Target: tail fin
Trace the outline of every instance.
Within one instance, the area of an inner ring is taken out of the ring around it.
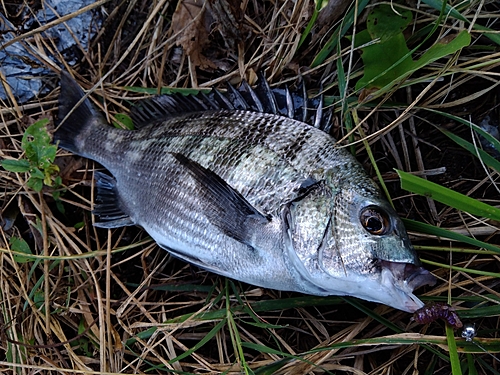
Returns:
[[[85,99],[78,107],[75,107],[80,100],[86,95],[68,72],[62,70],[61,75],[61,90],[59,98],[59,110],[58,119],[59,123],[56,131],[54,135],[54,142],[58,141],[60,147],[77,154],[81,154],[80,140],[85,138],[88,128],[92,126],[96,117],[100,118],[100,114],[95,110],[89,99]]]

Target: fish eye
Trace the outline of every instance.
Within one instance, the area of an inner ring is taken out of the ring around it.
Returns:
[[[389,215],[383,210],[378,207],[374,206],[370,206],[365,208],[361,211],[360,218],[361,223],[364,228],[370,233],[374,235],[381,235],[385,234],[389,231],[390,227]]]

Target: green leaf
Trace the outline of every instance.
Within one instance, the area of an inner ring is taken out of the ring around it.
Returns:
[[[45,295],[42,289],[37,289],[33,295],[33,300],[34,304],[37,308],[41,308],[41,312],[42,310],[45,314],[45,306],[44,308],[45,300]]]
[[[125,129],[132,130],[134,130],[134,125],[132,120],[130,116],[126,115],[126,114],[119,113],[115,115],[116,122],[113,122],[113,126],[117,128],[121,128],[125,127]]]
[[[83,222],[79,222],[74,225],[74,228],[77,230],[83,228],[85,226],[85,222],[81,221]]]
[[[364,76],[356,84],[356,89],[379,90],[374,94],[369,95],[371,99],[389,90],[413,72],[438,59],[453,53],[470,44],[470,36],[465,30],[460,33],[452,40],[442,39],[432,46],[416,62],[412,58],[412,53],[416,52],[416,49],[410,51],[407,46],[403,31],[411,21],[412,17],[409,11],[401,11],[401,15],[396,14],[389,5],[380,5],[372,10],[367,19],[367,28],[356,35],[355,44],[359,46],[372,42],[376,43],[362,48],[362,58],[364,66]]]
[[[16,172],[20,173],[24,172],[28,172],[30,168],[30,162],[26,160],[22,159],[20,160],[2,160],[1,163],[2,167],[8,171],[12,172]]]
[[[31,171],[31,176],[32,178],[41,179],[43,180],[45,177],[45,176],[41,170],[35,167]]]
[[[403,32],[412,20],[412,13],[405,9],[401,15],[396,14],[390,5],[381,5],[374,8],[369,14],[366,22],[367,28],[356,35],[355,42],[356,47],[375,41],[376,43],[366,47],[362,48],[362,58],[364,65],[364,76],[356,83],[356,89],[367,88],[381,88],[394,81],[405,72],[409,70],[412,62],[410,50],[408,49]]]
[[[43,179],[41,179],[37,177],[31,177],[27,182],[27,186],[33,190],[37,192],[39,192],[42,190],[43,186]]]
[[[54,183],[56,187],[58,187],[62,185],[62,180],[61,176],[56,176],[54,179]],[[58,166],[58,170],[59,172],[59,168]]]
[[[394,38],[402,36],[402,33],[412,21],[412,11],[400,9],[398,15],[390,5],[381,5],[374,8],[369,14],[367,18],[367,28],[372,40],[379,39],[381,44],[389,41],[393,41]],[[407,49],[403,37],[403,49]]]
[[[472,198],[419,177],[396,169],[401,181],[401,188],[403,189],[423,196],[430,197],[435,200],[454,208],[476,215],[496,220],[500,220],[500,209],[489,205]]]
[[[13,252],[19,253],[13,255],[14,260],[19,263],[26,263],[33,260],[33,258],[21,255],[21,253],[23,254],[32,255],[32,252],[29,246],[25,240],[15,237],[11,237],[9,240],[10,247]]]
[[[55,201],[56,205],[57,208],[60,213],[65,214],[65,208],[61,200],[58,199]]]
[[[21,146],[24,151],[25,149],[26,157],[27,159],[37,166],[44,163],[45,156],[49,151],[43,148],[50,146],[50,137],[47,132],[46,127],[47,122],[48,124],[48,119],[42,119],[27,128],[23,136]],[[53,145],[51,146],[57,150],[56,146]],[[55,158],[55,151],[54,156]]]
[[[46,169],[50,168],[55,159],[57,150],[57,146],[53,145],[47,145],[43,144],[43,145],[39,144],[41,145],[37,145],[37,149],[39,164],[38,163],[39,168]]]
[[[411,58],[411,52],[396,59],[391,49],[385,44],[376,44],[363,48],[363,53],[362,57],[365,68],[365,75],[356,83],[356,89],[367,88],[376,88],[380,90],[374,97],[386,92],[395,85],[417,70],[441,58],[454,53],[466,46],[470,45],[470,36],[467,31],[463,31],[452,40],[445,42],[442,40],[435,44],[416,61]],[[388,55],[393,57],[388,60],[394,62],[389,66],[386,64],[380,64],[379,61],[384,61]],[[401,53],[404,50],[400,47],[394,51]],[[369,56],[365,55],[366,50],[370,51]]]

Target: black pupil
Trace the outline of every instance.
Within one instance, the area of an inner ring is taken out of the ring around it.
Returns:
[[[366,222],[366,229],[371,232],[377,232],[381,230],[382,228],[382,224],[381,220],[377,217],[371,216]]]

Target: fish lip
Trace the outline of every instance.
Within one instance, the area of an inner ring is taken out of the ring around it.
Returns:
[[[425,285],[435,286],[437,280],[430,272],[419,265],[408,263],[402,263],[380,260],[379,264],[383,271],[383,273],[389,273],[396,291],[400,298],[405,310],[409,312],[414,312],[418,309],[425,305],[413,294],[413,290]]]

